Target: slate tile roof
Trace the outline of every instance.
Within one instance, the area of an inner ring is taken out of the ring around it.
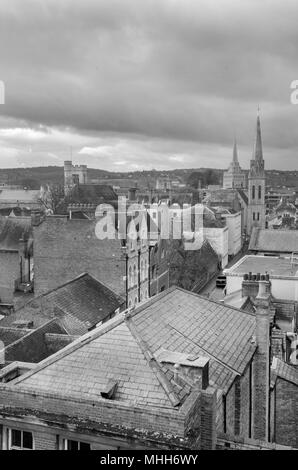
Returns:
[[[39,326],[47,321],[54,316],[58,317],[68,333],[74,335],[83,334],[98,323],[104,320],[124,305],[124,300],[103,284],[87,273],[83,273],[71,281],[51,291],[33,299],[20,309],[0,321],[0,326],[8,326],[17,320],[33,320],[35,327]]]
[[[49,365],[38,371],[38,366],[26,380],[21,378],[22,385],[29,389],[38,389],[43,391],[60,392],[70,392],[75,397],[87,397],[91,399],[99,399],[109,380],[114,379],[118,384],[114,399],[132,404],[147,405],[153,405],[165,407],[171,406],[171,402],[166,392],[160,383],[154,371],[146,359],[139,344],[135,341],[127,323],[118,319],[110,321],[115,325],[104,334],[96,336],[85,344],[79,340],[79,347],[73,347],[65,348],[61,359],[53,361],[49,359],[44,361],[45,366],[49,361]],[[66,354],[68,348],[71,352]]]
[[[0,339],[4,344],[6,346],[16,341],[32,331],[32,330],[28,329],[24,329],[11,327],[0,327]]]
[[[115,380],[118,384],[114,399],[136,405],[153,405],[163,407],[175,407],[184,401],[190,392],[190,386],[178,387],[174,380],[173,373],[168,366],[157,361],[158,351],[162,348],[175,352],[199,355],[210,358],[210,383],[227,391],[232,384],[236,376],[242,373],[255,352],[255,347],[251,341],[254,331],[255,323],[254,316],[236,309],[230,308],[178,288],[171,288],[128,314],[122,313],[67,346],[62,350],[41,362],[33,371],[23,375],[13,382],[14,386],[56,393],[69,392],[72,396],[101,399],[100,393],[104,390],[110,380]]]
[[[12,337],[8,338],[10,342],[5,345],[5,361],[8,362],[21,361],[33,363],[37,363],[51,354],[51,351],[48,347],[46,334],[49,333],[59,335],[63,334],[63,340],[65,335],[65,330],[58,320],[52,319],[45,324],[34,330],[25,330],[23,335],[11,341]],[[70,341],[73,340],[73,337],[69,337]],[[59,346],[63,348],[63,343]],[[1,328],[1,332],[5,329]]]
[[[273,374],[273,379],[275,379],[279,377],[298,386],[298,371],[297,367],[288,364],[275,357],[274,356],[271,368],[271,370]]]
[[[236,376],[242,373],[255,349],[251,342],[255,327],[255,320],[253,315],[204,298],[178,288],[171,288],[157,304],[155,300],[137,310],[133,318],[137,329],[154,353],[161,345],[167,349],[192,354],[199,354],[210,357],[210,379],[220,388],[225,389],[229,387]]]
[[[275,230],[254,228],[252,234],[249,246],[249,250],[254,251],[266,252],[287,253],[298,252],[298,232],[295,230]]]

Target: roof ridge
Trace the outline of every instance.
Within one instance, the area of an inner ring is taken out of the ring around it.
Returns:
[[[53,318],[51,319],[38,327],[39,328],[33,329],[27,329],[28,331],[28,333],[23,336],[12,343],[11,343],[5,347],[4,346],[5,351],[6,351],[12,347],[14,347],[16,344],[17,343],[22,341],[29,336],[35,333],[46,326],[52,323],[57,323],[57,319],[55,318]],[[22,331],[24,330],[20,328],[19,330]]]
[[[123,313],[120,313],[114,317],[96,328],[79,337],[79,338],[55,353],[50,356],[39,362],[34,370],[27,373],[17,378],[12,382],[15,384],[21,382],[26,379],[68,355],[97,338],[110,331],[110,330],[124,322],[125,317]]]
[[[226,305],[223,303],[217,300],[211,299],[199,294],[192,291],[189,291],[179,286],[174,286],[178,289],[186,293],[192,294],[192,295],[196,296],[201,299],[221,306],[230,309],[235,310],[238,312],[246,314],[250,316],[255,317],[255,316],[253,313],[239,309],[236,307],[228,305]]]
[[[148,301],[143,303],[139,306],[137,306],[134,310],[130,311],[127,317],[133,317],[145,308],[152,305],[162,298],[169,294],[171,292],[178,288],[175,284],[164,291],[159,293],[148,299]]]
[[[125,302],[125,299],[121,296],[117,294],[104,283],[91,274],[87,272],[84,272],[70,280],[46,292],[41,294],[38,296],[31,299],[21,307],[16,310],[16,312],[23,309],[31,303],[39,299],[41,299],[75,282],[78,280],[83,278],[87,276],[99,284],[101,284],[105,289],[109,290],[109,292],[113,293],[113,295],[124,302]]]
[[[166,376],[164,372],[145,341],[140,335],[136,327],[133,323],[133,319],[128,317],[125,321],[132,335],[139,346],[144,356],[157,378],[160,384],[164,390],[169,399],[171,403],[174,407],[178,406],[181,402],[175,391],[173,386]]]
[[[91,276],[89,273],[85,272],[82,273],[74,278],[58,286],[46,292],[41,294],[38,296],[31,299],[26,303],[16,310],[16,312],[23,309],[31,303],[48,295],[60,289],[83,277],[87,275]]]

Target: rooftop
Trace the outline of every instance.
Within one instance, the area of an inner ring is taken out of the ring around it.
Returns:
[[[266,252],[287,253],[298,252],[298,232],[294,230],[274,230],[254,228],[252,233],[250,242],[249,246],[249,250],[254,251]]]
[[[0,189],[0,203],[5,202],[13,202],[11,201],[18,202],[16,201],[22,202],[26,202],[30,203],[34,202],[38,202],[38,201],[40,197],[40,190],[12,189]]]
[[[298,369],[294,366],[292,366],[286,363],[275,357],[274,357],[272,362],[271,371],[273,375],[273,379],[276,379],[278,377],[283,379],[293,384],[298,386]]]
[[[186,381],[182,387],[175,383],[173,369],[166,363],[183,356],[183,362],[188,365],[191,359],[195,367],[204,363],[203,358],[210,358],[210,384],[227,391],[232,384],[236,376],[243,372],[255,351],[255,346],[252,342],[255,326],[254,316],[244,312],[201,297],[193,293],[177,288],[172,288],[155,297],[129,314],[120,314],[83,336],[57,353],[41,362],[34,370],[22,376],[12,383],[26,389],[55,393],[66,392],[77,398],[82,397],[101,400],[101,392],[108,387],[110,382],[117,383],[114,399],[133,405],[152,405],[160,407],[175,407],[184,402],[191,389]]]
[[[230,268],[225,270],[225,274],[229,275],[242,276],[250,272],[263,274],[268,273],[270,276],[270,278],[277,278],[298,277],[298,264],[292,264],[290,258],[284,258],[269,256],[247,255],[242,258],[234,265]]]
[[[23,307],[0,321],[0,326],[12,326],[15,321],[32,321],[35,328],[45,323],[54,316],[59,318],[65,329],[70,334],[76,335],[84,333],[94,326],[107,318],[124,305],[124,300],[103,284],[87,273],[84,273],[74,279],[57,288],[31,300]]]

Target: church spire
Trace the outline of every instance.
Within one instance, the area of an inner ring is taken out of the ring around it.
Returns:
[[[259,112],[259,108],[258,107],[257,124],[256,133],[256,137],[254,151],[253,158],[257,161],[262,161],[263,159],[262,142],[261,133],[261,129]]]
[[[236,138],[234,139],[233,154],[233,163],[238,164],[238,156],[237,145]]]

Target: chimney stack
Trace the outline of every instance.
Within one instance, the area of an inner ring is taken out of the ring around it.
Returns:
[[[256,339],[257,347],[254,364],[254,389],[253,438],[265,441],[268,441],[269,419],[269,396],[270,374],[270,318],[271,314],[270,303],[271,296],[270,289],[270,280],[263,275],[261,279],[258,283],[259,285],[258,294],[255,299],[256,313]]]
[[[250,297],[255,299],[259,294],[261,289],[265,289],[266,293],[271,295],[271,282],[268,274],[262,275],[260,273],[254,274],[251,272],[243,275],[242,288],[242,297]],[[264,287],[260,287],[262,282],[265,282]]]

